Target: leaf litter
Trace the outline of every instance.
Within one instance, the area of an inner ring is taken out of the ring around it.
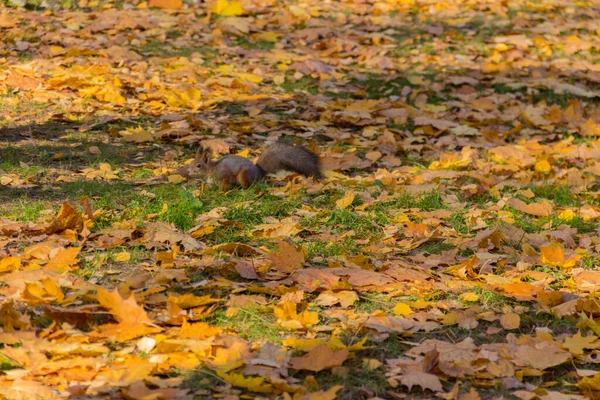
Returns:
[[[115,398],[270,398],[301,399],[437,397],[447,399],[473,398],[574,399],[600,398],[600,279],[598,246],[600,129],[597,22],[599,9],[591,2],[529,1],[468,3],[461,1],[270,2],[217,0],[192,6],[178,0],[123,3],[78,1],[85,11],[0,8],[0,98],[3,133],[0,142],[0,194],[10,200],[0,209],[0,308],[2,372],[0,394],[6,398],[110,397]],[[265,144],[282,138],[305,144],[320,155],[325,178],[318,182],[283,173],[254,188],[221,193],[184,172],[199,145],[219,154],[235,153],[252,159]],[[22,192],[30,203],[38,192],[44,209],[27,216],[13,199]]]

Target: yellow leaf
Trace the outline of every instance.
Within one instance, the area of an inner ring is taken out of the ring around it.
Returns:
[[[0,260],[0,273],[3,272],[8,272],[13,271],[17,269],[21,266],[21,259],[17,257],[9,256],[8,256]]]
[[[218,0],[212,10],[213,13],[218,15],[225,16],[239,16],[244,14],[245,12],[243,8],[241,3],[237,1]]]
[[[475,302],[479,300],[479,295],[473,292],[465,292],[460,295],[461,300],[468,302]]]
[[[263,32],[257,36],[257,37],[258,40],[262,40],[270,42],[277,42],[279,37],[279,34],[272,32]]]
[[[455,169],[467,167],[472,164],[472,159],[474,154],[474,150],[469,147],[464,147],[461,151],[461,153],[453,153],[443,152],[440,156],[440,160],[432,162],[429,167],[430,170]]]
[[[342,198],[336,201],[336,207],[341,210],[345,209],[353,203],[355,196],[355,192],[351,191],[348,191]]]
[[[329,390],[325,391],[319,391],[308,394],[307,400],[335,400],[337,397],[337,392],[343,388],[343,386],[339,385],[338,385],[331,387]]]
[[[407,304],[403,303],[398,303],[394,308],[393,310],[394,314],[398,315],[405,316],[409,315],[413,313],[412,309]]]
[[[326,344],[326,342],[320,339],[300,339],[292,337],[292,338],[285,339],[281,342],[284,346],[303,351],[307,352],[322,344]]]
[[[545,173],[551,172],[552,168],[550,164],[547,160],[541,160],[535,163],[535,171]]]
[[[128,128],[124,130],[119,132],[119,133],[124,140],[128,142],[133,142],[137,143],[150,142],[155,140],[154,136],[150,132],[139,126],[136,128]]]
[[[600,347],[600,342],[598,339],[598,337],[593,334],[586,336],[581,335],[579,330],[574,336],[565,338],[563,346],[565,348],[575,355],[584,355],[584,349],[595,349]]]
[[[241,151],[235,154],[242,157],[249,158],[250,154],[250,150],[249,149],[245,149]]]
[[[130,253],[126,252],[121,252],[114,256],[113,260],[116,262],[125,262],[129,260],[130,260],[131,257]]]
[[[186,178],[181,175],[178,174],[168,175],[167,179],[169,183],[176,184],[180,183],[186,180]]]
[[[238,76],[239,78],[247,80],[254,83],[259,83],[263,81],[263,78],[255,74],[245,73],[239,73]]]
[[[586,136],[600,136],[600,126],[595,123],[592,119],[589,119],[586,123],[581,126],[580,129],[581,133]]]
[[[563,211],[558,214],[558,218],[567,221],[569,221],[575,218],[575,214],[572,209],[568,209]]]
[[[272,391],[273,387],[269,384],[264,383],[265,377],[246,377],[240,373],[234,373],[228,374],[221,371],[217,371],[217,375],[227,382],[233,386],[238,387],[245,388],[251,391],[261,393],[268,393]]]

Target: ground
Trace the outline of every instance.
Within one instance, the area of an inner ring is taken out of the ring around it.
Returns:
[[[600,399],[600,308],[599,304],[600,132],[600,9],[594,2],[544,1],[483,2],[451,1],[213,1],[199,4],[169,0],[142,2],[27,3],[24,8],[0,8],[0,319],[1,395],[7,398],[170,398],[401,399],[405,398],[486,399]],[[180,173],[203,147],[218,156],[232,153],[255,159],[267,145],[278,140],[305,145],[320,156],[324,177],[318,180],[283,171],[249,188],[221,191],[209,180]]]

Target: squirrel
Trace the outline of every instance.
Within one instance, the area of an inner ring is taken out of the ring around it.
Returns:
[[[215,161],[212,161],[212,151],[201,149],[199,155],[189,164],[180,170],[180,174],[186,176],[191,174],[206,177],[211,175],[215,177],[221,190],[227,190],[230,186],[239,184],[244,190],[270,173],[275,173],[280,170],[289,170],[303,175],[307,177],[314,177],[318,179],[321,177],[321,170],[318,156],[304,146],[295,146],[279,142],[267,147],[262,153],[254,165],[249,159],[236,155],[226,155]]]

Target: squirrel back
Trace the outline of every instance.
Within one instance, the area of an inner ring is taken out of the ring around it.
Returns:
[[[221,158],[216,161],[212,161],[212,152],[209,150],[201,150],[200,154],[190,163],[186,166],[180,169],[179,173],[184,176],[196,176],[204,179],[213,177],[221,189],[226,190],[231,186],[238,184],[244,188],[247,188],[257,181],[264,177],[263,171],[246,158],[235,155],[227,155]]]
[[[320,164],[318,156],[304,146],[296,146],[278,142],[266,148],[259,157],[256,164],[259,167],[266,173],[275,173],[280,170],[286,170],[296,172],[308,177],[312,176],[318,178],[321,176]]]
[[[314,153],[302,146],[295,146],[282,143],[276,143],[266,148],[259,157],[256,165],[246,158],[235,155],[226,155],[216,161],[212,161],[212,151],[204,150],[187,166],[180,169],[180,174],[184,176],[196,175],[205,178],[211,176],[215,178],[221,189],[226,190],[232,185],[238,184],[245,188],[262,179],[269,173],[275,173],[280,170],[286,170],[317,178],[321,177],[319,159]]]

